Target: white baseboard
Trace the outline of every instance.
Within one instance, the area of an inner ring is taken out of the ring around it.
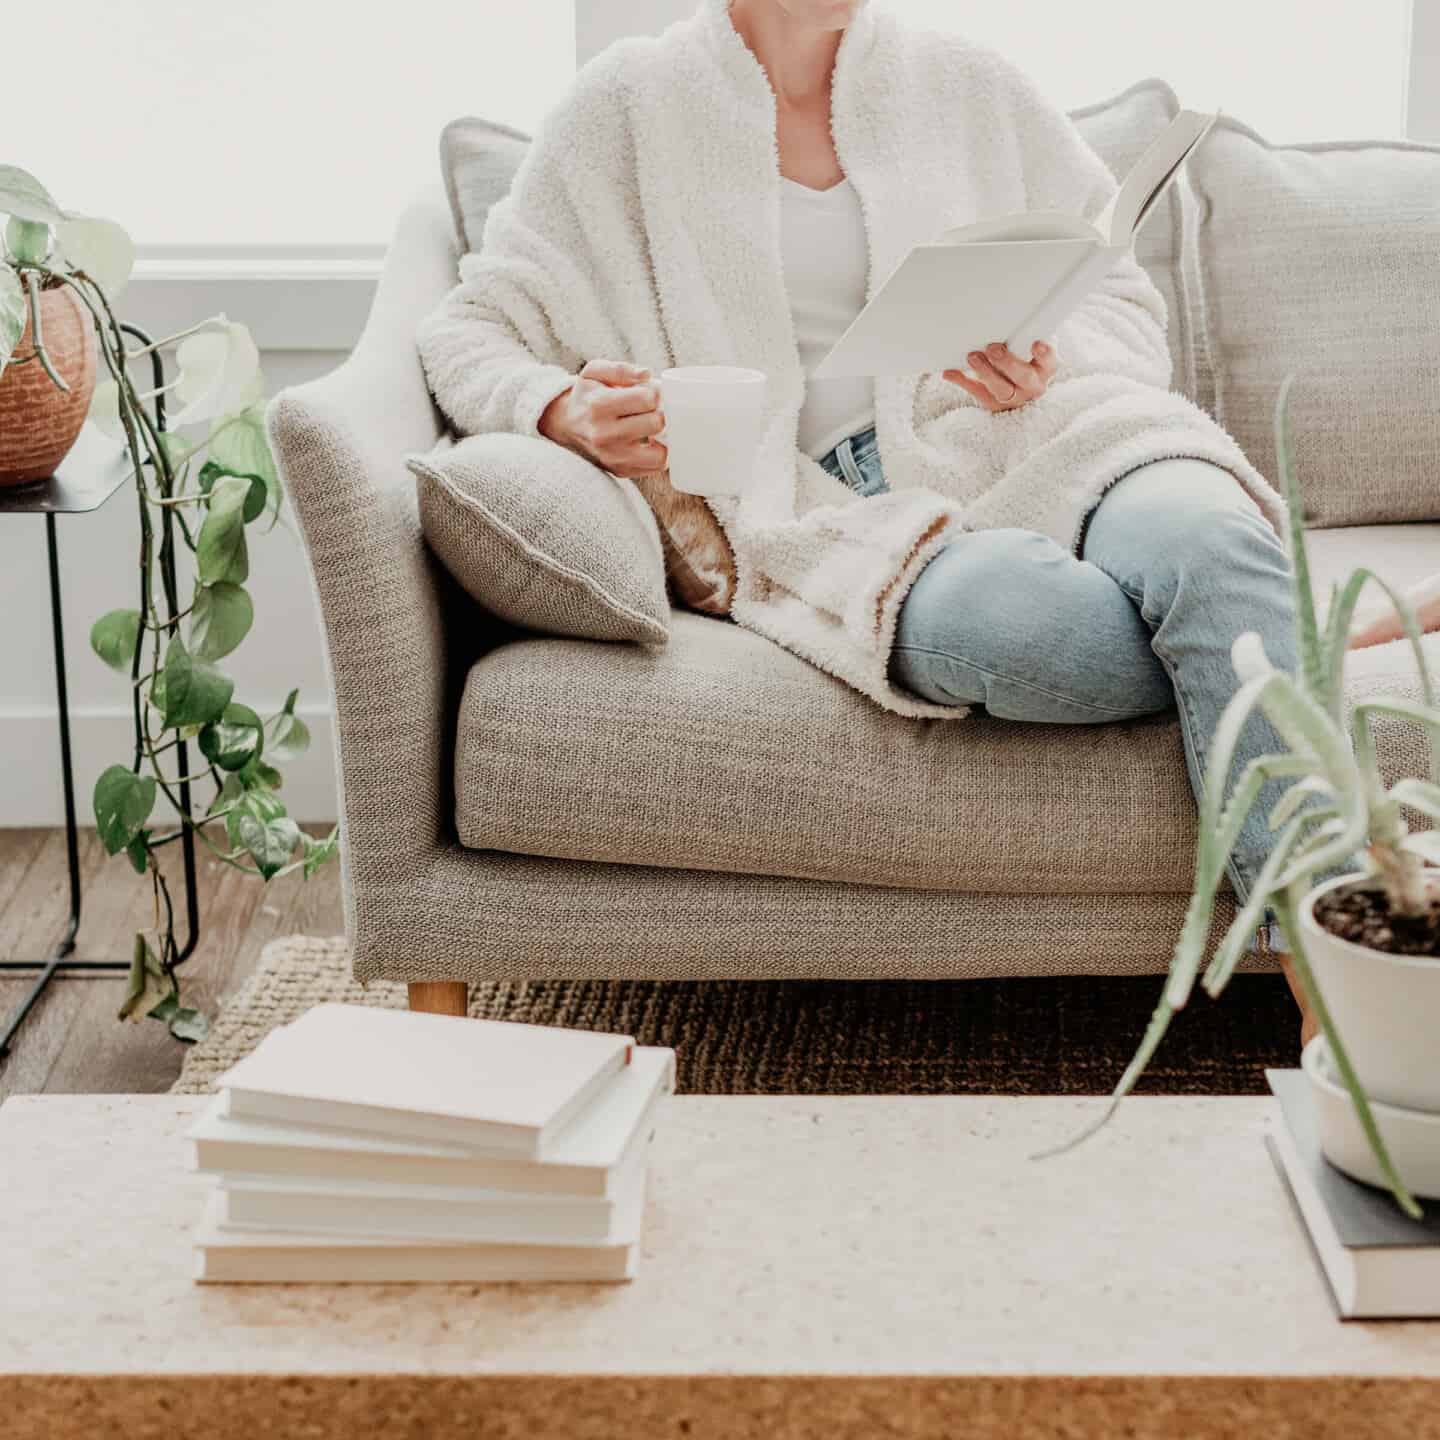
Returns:
[[[64,811],[57,713],[51,706],[0,705],[0,753],[10,757],[0,780],[0,828],[63,825]],[[77,822],[82,826],[94,825],[92,798],[96,777],[112,763],[130,763],[133,739],[131,713],[116,705],[73,708],[70,715]],[[337,808],[333,760],[333,717],[326,706],[297,707],[297,712],[312,732],[312,745],[304,755],[282,767],[285,781],[281,793],[290,815],[301,823],[325,823],[335,820]],[[203,802],[207,802],[212,789],[208,780],[199,788]],[[199,761],[198,750],[191,746],[192,765]]]

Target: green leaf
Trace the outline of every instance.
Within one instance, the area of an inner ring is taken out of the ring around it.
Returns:
[[[124,443],[127,439],[121,410],[120,390],[116,380],[99,380],[92,393],[86,418],[110,438]]]
[[[26,321],[26,301],[23,287],[15,271],[8,265],[0,262],[0,374],[2,374],[24,332]]]
[[[56,223],[66,218],[65,212],[60,209],[43,185],[28,172],[16,166],[0,165],[0,212],[27,220]]]
[[[156,793],[156,782],[153,777],[138,775],[123,765],[116,764],[107,768],[97,780],[93,800],[98,834],[108,854],[114,855],[125,849],[140,832],[153,807]]]
[[[200,492],[209,495],[215,481],[228,475],[246,480],[250,487],[244,503],[242,518],[246,524],[251,523],[263,513],[266,505],[268,492],[264,477],[258,474],[246,474],[229,469],[212,459],[207,459],[198,474]]]
[[[188,1043],[197,1043],[204,1040],[209,1034],[209,1020],[203,1013],[193,1008],[179,1007],[178,1002],[169,1018],[169,1031],[176,1039]]]
[[[1297,647],[1304,686],[1311,697],[1324,706],[1330,687],[1325,671],[1326,658],[1321,649],[1306,546],[1302,500],[1294,474],[1288,437],[1287,402],[1294,376],[1293,371],[1284,377],[1278,393],[1274,413],[1274,430],[1280,487],[1287,504],[1288,543],[1293,569],[1292,591],[1295,603]]]
[[[208,807],[207,814],[212,816],[238,800],[243,793],[244,787],[237,774],[226,774],[216,795]]]
[[[177,989],[173,976],[167,974],[142,932],[136,932],[131,964],[127,977],[127,987],[118,1014],[119,1019],[136,1019],[149,1015],[175,996]]]
[[[51,227],[45,222],[27,220],[13,215],[6,225],[5,236],[6,248],[15,261],[33,265],[43,264],[49,259],[52,248]]]
[[[127,285],[134,267],[135,248],[126,230],[115,221],[98,217],[71,215],[57,224],[56,233],[61,250],[74,270],[81,271],[113,302]]]
[[[147,829],[143,829],[129,841],[125,848],[133,867],[138,874],[144,875],[148,867],[148,851],[147,847],[151,832]]]
[[[272,529],[280,511],[283,492],[278,470],[271,454],[264,426],[265,402],[258,401],[247,408],[231,423],[212,425],[208,451],[208,457],[234,475],[259,475],[264,481],[267,491],[266,509],[270,515]]]
[[[307,750],[311,741],[311,735],[305,723],[293,713],[299,690],[292,689],[281,711],[267,722],[267,752],[272,760],[285,763],[299,756]]]
[[[111,668],[124,675],[130,676],[141,629],[141,617],[137,610],[119,609],[107,613],[95,622],[90,633],[90,644],[95,654]]]
[[[242,584],[248,576],[248,556],[244,531],[243,511],[250,487],[250,481],[228,474],[216,481],[210,491],[207,512],[196,542],[196,550],[199,578],[203,586],[225,581]]]
[[[251,628],[254,614],[253,604],[247,592],[240,585],[227,581],[218,581],[212,585],[199,587],[195,597],[189,626],[189,643],[193,654],[208,661],[222,658],[237,648]]]
[[[268,879],[286,863],[300,841],[301,833],[295,822],[287,816],[279,816],[265,821],[241,808],[237,825],[238,842],[249,852],[264,877]]]
[[[231,703],[226,706],[221,719],[203,727],[198,736],[200,750],[206,758],[222,770],[236,771],[258,758],[264,743],[263,725],[257,713],[243,704]]]
[[[164,686],[164,722],[167,727],[203,726],[221,719],[233,695],[233,681],[208,662],[190,655],[177,635],[170,643],[163,672]]]
[[[286,817],[286,808],[283,802],[269,790],[257,788],[244,790],[234,801],[233,807],[225,817],[226,829],[232,846],[245,847],[240,832],[241,821],[246,818],[265,823]]]
[[[175,355],[180,372],[174,387],[185,406],[172,420],[176,426],[218,420],[245,409],[257,392],[260,375],[259,352],[246,325],[217,316],[218,328],[190,335],[178,345]]]
[[[338,850],[339,828],[337,824],[323,840],[318,840],[306,834],[301,833],[305,851],[303,873],[306,880],[310,879],[317,870],[335,856]]]

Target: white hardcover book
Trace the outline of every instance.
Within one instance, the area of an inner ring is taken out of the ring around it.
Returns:
[[[437,1140],[533,1158],[543,1155],[557,1134],[628,1062],[635,1042],[629,1036],[326,1002],[267,1035],[256,1049],[217,1079],[229,1091],[229,1113],[241,1118],[352,1129],[407,1139]]]
[[[459,1243],[609,1245],[627,1244],[637,1239],[646,1169],[641,1151],[622,1174],[616,1198],[545,1197],[501,1192],[455,1191],[433,1186],[424,1194],[407,1187],[386,1187],[363,1182],[331,1182],[323,1190],[306,1181],[260,1180],[236,1181],[220,1185],[219,1221],[225,1228],[358,1236],[381,1240],[398,1239],[449,1240]]]
[[[616,1245],[482,1245],[418,1241],[373,1241],[358,1237],[226,1230],[218,1224],[218,1192],[196,1234],[194,1279],[203,1283],[466,1283],[511,1282],[614,1282],[633,1278],[639,1261],[639,1241]]]
[[[547,1154],[538,1161],[478,1151],[443,1142],[397,1139],[358,1131],[249,1120],[228,1114],[228,1091],[218,1094],[189,1130],[196,1170],[219,1176],[223,1183],[233,1178],[282,1177],[292,1179],[369,1181],[401,1186],[440,1186],[575,1197],[612,1197],[619,1171],[652,1135],[660,1102],[675,1090],[674,1050],[636,1045],[629,1065],[613,1076],[603,1090],[558,1133]]]
[[[1136,233],[1207,134],[1219,116],[1183,110],[1139,158],[1105,209],[1093,221],[1061,211],[1035,211],[992,218],[942,232],[933,242],[912,247],[813,371],[814,378],[919,373],[968,368],[967,354],[1002,340],[1017,357],[1028,362],[1033,341],[1051,338],[1061,323],[1098,287],[1119,259],[1132,251]]]

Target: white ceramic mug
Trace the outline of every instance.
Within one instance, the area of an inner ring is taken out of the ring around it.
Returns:
[[[659,383],[664,427],[657,437],[667,447],[670,482],[677,491],[705,496],[740,495],[748,484],[761,434],[766,392],[766,372],[757,369],[719,365],[671,367],[660,372]]]

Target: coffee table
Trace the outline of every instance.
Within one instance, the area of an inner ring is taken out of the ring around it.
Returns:
[[[1110,1129],[1067,1157],[1032,1163],[1029,1154],[1070,1134],[1104,1102],[1087,1098],[680,1097],[667,1103],[654,1145],[643,1263],[635,1282],[604,1286],[195,1286],[188,1243],[208,1182],[185,1171],[182,1133],[202,1101],[177,1096],[15,1097],[0,1107],[0,1407],[6,1434],[55,1440],[132,1435],[250,1440],[259,1435],[628,1437],[1164,1436],[1420,1437],[1440,1434],[1440,1323],[1340,1323],[1261,1139],[1272,1102],[1255,1098],[1134,1098]]]

